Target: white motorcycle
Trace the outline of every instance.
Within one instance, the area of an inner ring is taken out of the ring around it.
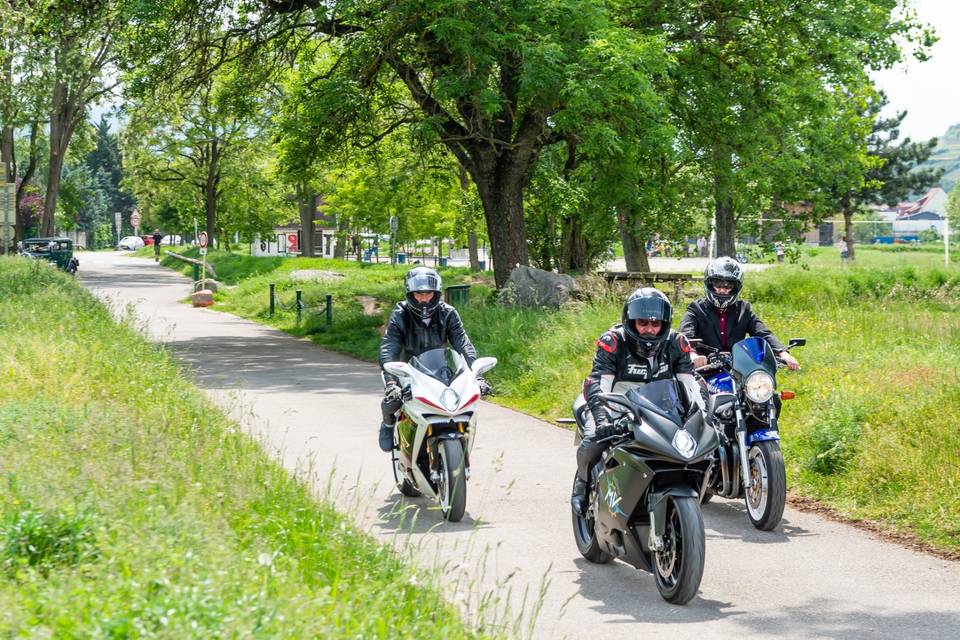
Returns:
[[[408,362],[388,362],[383,365],[384,370],[400,379],[404,402],[394,431],[393,470],[398,489],[403,495],[412,497],[424,494],[438,501],[444,519],[455,522],[461,520],[465,512],[467,480],[470,474],[470,456],[476,430],[478,402],[482,394],[476,378],[497,365],[497,359],[492,357],[478,358],[470,368],[462,357],[453,350],[434,349],[414,357]]]

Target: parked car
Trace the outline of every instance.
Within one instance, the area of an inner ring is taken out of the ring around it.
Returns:
[[[144,247],[145,245],[144,241],[139,237],[135,236],[128,236],[123,238],[122,238],[118,244],[118,249],[123,250],[135,251]]]

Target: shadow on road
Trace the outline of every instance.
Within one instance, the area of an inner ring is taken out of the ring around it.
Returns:
[[[438,504],[427,497],[408,498],[398,494],[394,494],[386,499],[383,505],[378,508],[378,526],[386,531],[393,531],[400,534],[451,533],[476,530],[491,527],[489,523],[476,520],[467,512],[460,522],[447,522],[443,520]]]
[[[772,531],[759,531],[750,523],[743,501],[714,499],[709,503],[702,505],[702,509],[707,538],[737,539],[752,543],[762,544],[789,543],[791,539],[818,535],[804,528],[791,524],[787,517]]]
[[[365,366],[355,360],[317,349],[313,345],[265,328],[260,336],[196,336],[180,341],[173,340],[165,343],[177,358],[194,372],[198,382],[202,387],[225,388],[241,387],[250,391],[292,391],[325,394],[381,394],[383,386],[374,364]],[[249,321],[239,319],[227,321],[220,319],[220,327],[234,323],[249,327]],[[367,401],[359,396],[357,401]]]
[[[886,613],[882,610],[885,603],[877,602],[874,610],[866,610],[858,604],[850,603],[849,608],[843,608],[844,602],[833,598],[814,598],[802,604],[782,608],[772,614],[754,614],[739,616],[734,622],[752,632],[763,635],[777,635],[777,629],[790,630],[793,636],[800,629],[805,637],[828,638],[842,640],[859,640],[863,638],[934,638],[957,637],[957,631],[960,627],[960,613],[940,611],[917,611]],[[950,628],[954,632],[945,633]]]
[[[580,595],[593,603],[590,608],[605,615],[617,617],[604,624],[631,623],[690,623],[717,620],[732,615],[743,615],[727,610],[733,607],[731,603],[697,597],[684,606],[672,605],[661,598],[652,575],[618,561],[605,565],[594,565],[581,557],[574,561],[580,572],[575,579]]]

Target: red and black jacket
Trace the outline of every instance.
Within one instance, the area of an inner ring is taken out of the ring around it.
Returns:
[[[608,417],[599,395],[604,392],[611,392],[617,382],[644,383],[672,377],[681,373],[694,374],[694,369],[690,354],[690,345],[682,334],[672,330],[653,357],[647,358],[637,353],[628,344],[622,325],[617,323],[597,340],[597,350],[594,357],[592,370],[584,382],[584,395],[596,423],[605,422]]]

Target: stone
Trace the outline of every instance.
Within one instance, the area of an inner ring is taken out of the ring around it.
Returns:
[[[208,307],[213,305],[213,292],[205,289],[196,292],[191,295],[193,307]]]
[[[215,280],[209,278],[204,281],[198,281],[194,283],[194,290],[197,291],[204,289],[211,291],[212,293],[216,293],[219,289],[221,285]]]
[[[518,266],[510,273],[507,283],[500,295],[500,300],[505,304],[527,307],[548,307],[557,308],[575,297],[576,284],[571,276],[542,270],[527,266]]]

